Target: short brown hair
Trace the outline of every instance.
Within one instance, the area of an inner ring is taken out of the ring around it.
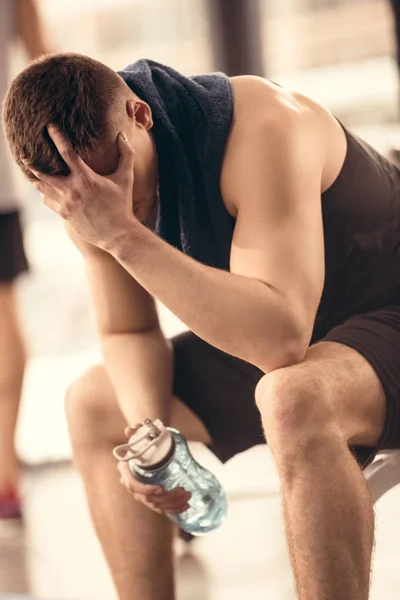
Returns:
[[[59,127],[70,141],[77,152],[83,152],[93,149],[96,142],[104,137],[108,132],[108,126],[118,94],[126,85],[120,76],[109,67],[89,57],[77,54],[63,53],[43,57],[32,63],[16,77],[10,86],[3,105],[3,120],[5,132],[13,156],[27,177],[32,179],[32,175],[24,165],[22,159],[26,159],[31,167],[44,173],[54,175],[68,175],[69,169],[59,154],[47,131],[47,124],[52,123]]]

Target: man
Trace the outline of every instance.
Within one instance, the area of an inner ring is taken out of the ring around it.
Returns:
[[[397,168],[343,128],[331,114],[310,99],[256,77],[226,78],[220,74],[187,78],[165,66],[142,60],[118,74],[91,58],[72,54],[49,57],[28,67],[11,85],[4,106],[5,129],[16,162],[44,196],[45,203],[65,220],[72,237],[84,256],[95,303],[104,364],[93,368],[72,385],[68,395],[67,412],[76,461],[83,476],[94,522],[121,599],[170,600],[174,597],[170,523],[162,513],[176,514],[186,509],[191,497],[182,489],[167,492],[135,482],[124,464],[119,465],[122,488],[116,476],[112,448],[120,442],[123,428],[156,416],[180,429],[187,438],[210,445],[223,461],[261,441],[264,433],[277,466],[282,489],[287,538],[299,600],[364,600],[368,599],[374,530],[373,506],[362,471],[379,449],[400,446],[400,259],[398,251],[400,220],[399,173]],[[154,296],[172,310],[192,330],[168,343],[161,333],[153,301]]]
[[[24,251],[19,216],[18,194],[12,178],[11,165],[3,130],[0,133],[0,333],[0,519],[21,517],[19,493],[18,461],[15,445],[15,436],[25,364],[25,352],[23,340],[18,321],[15,291],[15,282],[18,275],[27,270],[27,261]],[[9,54],[13,43],[19,33],[30,59],[50,51],[35,0],[0,0],[0,99],[4,99],[9,81]]]

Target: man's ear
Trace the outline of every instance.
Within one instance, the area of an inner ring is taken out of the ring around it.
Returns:
[[[127,108],[126,106],[127,113],[130,118],[135,120],[137,124],[147,130],[150,130],[153,126],[153,122],[151,109],[147,103],[139,99],[129,99],[127,102]]]

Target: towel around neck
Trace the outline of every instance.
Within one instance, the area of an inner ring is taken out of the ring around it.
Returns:
[[[220,178],[225,148],[231,125],[233,112],[233,96],[229,78],[219,73],[188,77],[182,75],[171,68],[150,60],[143,59],[123,69],[119,74],[136,95],[149,104],[153,114],[154,125],[152,130],[158,157],[160,202],[155,233],[175,247],[203,263],[222,269],[229,270],[229,255],[234,223],[224,206],[220,191]]]

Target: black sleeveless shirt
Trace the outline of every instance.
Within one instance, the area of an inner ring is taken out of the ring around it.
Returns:
[[[344,128],[347,141],[347,150],[345,160],[337,179],[322,196],[322,207],[325,253],[325,279],[322,297],[316,318],[314,338],[321,337],[333,326],[339,324],[352,315],[369,312],[384,306],[400,304],[400,172],[397,167],[356,136],[351,134]]]

